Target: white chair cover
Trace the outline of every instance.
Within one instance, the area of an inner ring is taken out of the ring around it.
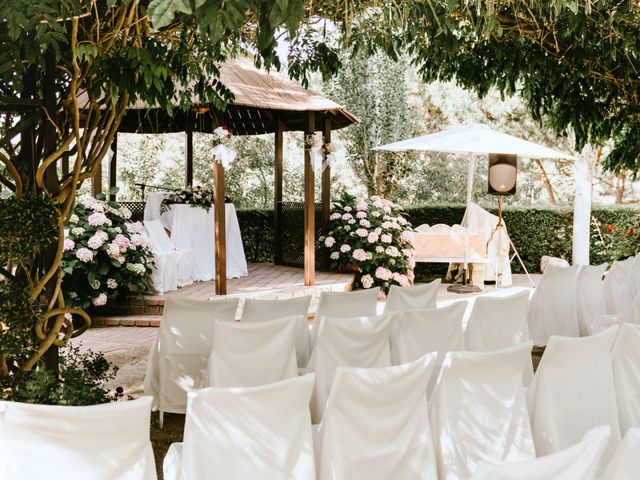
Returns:
[[[529,299],[529,291],[525,291],[504,297],[480,296],[476,298],[464,334],[466,351],[493,351],[521,344],[530,341],[527,323],[527,314]],[[524,384],[528,385],[533,378],[533,365],[531,359],[523,375]]]
[[[413,361],[430,352],[437,352],[438,356],[436,360],[436,375],[432,376],[427,390],[430,397],[436,382],[437,374],[440,370],[446,353],[452,351],[464,351],[464,344],[462,324],[467,302],[461,301],[439,309],[405,312],[401,314],[397,314],[394,326],[392,327],[390,340],[392,364],[397,365]]]
[[[487,351],[496,350],[520,344],[529,341],[529,335],[527,321],[527,313],[529,301],[529,291],[525,291],[504,297],[479,296],[475,300],[465,332],[465,346],[468,351]]]
[[[546,345],[551,335],[558,335],[575,337],[579,336],[579,330],[576,303],[576,277],[579,266],[565,267],[557,267],[549,265],[545,270],[541,280],[535,289],[529,305],[528,316],[529,333],[534,345]],[[573,443],[578,442],[577,438]]]
[[[621,434],[625,435],[630,428],[640,428],[640,325],[626,323],[621,326],[612,350],[613,370]]]
[[[149,431],[150,425],[151,397],[143,397],[136,400],[84,407],[40,405],[0,401],[0,478],[8,480],[32,480],[39,479],[62,480],[153,480],[157,478]]]
[[[580,336],[586,336],[592,333],[590,326],[593,318],[598,318],[605,313],[605,306],[603,282],[604,273],[607,267],[606,263],[596,266],[582,265],[577,273],[576,294],[577,307],[576,311],[578,319]]]
[[[604,474],[601,480],[637,480],[640,476],[640,428],[633,428],[628,430],[621,443],[606,469]]]
[[[602,314],[598,317],[593,317],[589,326],[591,334],[597,333],[611,326],[615,325],[619,326],[625,323],[640,325],[640,295],[637,295],[632,302],[624,312],[616,314]]]
[[[493,352],[451,352],[447,354],[432,397],[431,420],[438,458],[440,480],[469,479],[481,463],[497,464],[535,459],[535,452],[522,380],[523,369],[528,366],[532,344],[528,343]]]
[[[161,205],[162,201],[168,194],[168,192],[150,192],[146,194],[146,199],[144,211],[144,221],[153,220],[159,220],[161,216]]]
[[[263,385],[298,376],[295,348],[299,319],[296,315],[284,318],[260,322],[241,322],[215,321],[211,353],[208,363],[208,387],[247,387]]]
[[[370,369],[338,367],[322,421],[319,426],[316,447],[316,463],[319,480],[347,480],[351,479],[382,480],[398,479],[407,480],[437,480],[436,460],[429,421],[425,390],[435,365],[435,354],[429,354],[416,361],[402,366]]]
[[[384,313],[396,312],[400,312],[408,310],[419,310],[432,309],[436,308],[436,300],[439,288],[441,284],[441,279],[437,279],[427,284],[425,284],[402,287],[395,285],[391,286],[384,309]]]
[[[159,328],[158,339],[151,348],[144,383],[144,394],[153,395],[156,408],[161,412],[182,413],[186,411],[187,392],[194,387],[195,380],[201,370],[206,368],[211,349],[215,320],[234,321],[239,301],[237,298],[212,301],[189,299],[180,299],[169,297],[165,302],[163,317]]]
[[[472,480],[596,480],[597,470],[608,439],[610,435],[610,429],[606,426],[602,426],[589,431],[579,443],[559,452],[528,461],[491,466],[486,464],[480,467]]]
[[[315,472],[311,426],[308,406],[314,381],[313,375],[307,375],[259,387],[233,388],[210,388],[190,392],[184,431],[184,443],[172,444],[164,460],[164,480],[187,480],[210,479],[239,480],[260,479],[315,480]]]
[[[320,296],[318,306],[315,313],[314,320],[311,331],[311,348],[315,346],[318,329],[323,317],[343,318],[352,317],[367,317],[377,315],[377,302],[380,291],[378,287],[369,289],[345,292],[331,292],[323,291]]]
[[[161,293],[172,290],[193,283],[193,274],[194,264],[193,251],[189,249],[176,249],[166,232],[160,220],[150,220],[144,222],[145,231],[154,250],[154,253],[159,257],[159,261],[156,265],[157,272],[152,275],[152,280],[156,289]]]
[[[488,242],[487,251],[489,262],[485,268],[485,281],[492,281],[496,280],[496,273],[499,267],[502,273],[501,286],[512,286],[512,279],[509,254],[510,242],[506,225],[503,220],[504,229],[499,236],[497,232],[492,236],[498,223],[498,217],[492,214],[473,202],[470,202],[467,207],[461,225],[468,227],[470,232],[482,234],[484,238]]]
[[[636,297],[640,291],[640,254],[636,254],[630,268],[628,277],[630,290],[632,299]]]
[[[605,300],[606,314],[619,314],[625,311],[631,303],[633,299],[629,276],[632,266],[635,261],[635,257],[631,257],[620,261],[614,261],[605,278],[603,284]]]
[[[284,300],[267,300],[247,298],[244,302],[241,318],[241,322],[253,321],[272,320],[294,315],[298,316],[300,325],[298,331],[298,335],[296,343],[296,350],[298,367],[303,368],[307,366],[309,358],[310,344],[310,338],[308,316],[308,311],[312,296],[308,295]]]
[[[393,319],[393,315],[383,315],[376,317],[364,317],[342,318],[324,317],[319,330],[317,344],[311,355],[307,371],[316,373],[316,381],[311,403],[311,417],[314,424],[320,423],[336,370],[338,366],[367,368],[391,366],[389,343],[389,334]]]
[[[545,455],[565,449],[579,441],[590,430],[601,425],[609,425],[611,429],[611,437],[604,457],[607,462],[620,440],[620,433],[612,368],[611,351],[617,332],[617,327],[612,327],[596,335],[580,338],[571,338],[554,336],[550,339],[527,394],[530,414],[537,454]]]

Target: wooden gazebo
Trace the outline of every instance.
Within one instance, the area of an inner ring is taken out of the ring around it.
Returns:
[[[216,128],[223,125],[232,128],[235,135],[275,134],[275,147],[274,212],[276,233],[280,228],[279,206],[283,198],[283,132],[288,131],[303,131],[306,135],[322,130],[325,143],[330,143],[332,130],[343,128],[358,120],[338,104],[276,72],[268,72],[255,68],[251,59],[245,57],[227,61],[220,69],[220,80],[234,95],[235,99],[223,112],[193,99],[194,108],[187,112],[179,111],[170,116],[160,108],[152,108],[140,101],[128,108],[119,128],[119,132],[138,133],[162,133],[185,132],[186,150],[185,184],[190,187],[193,177],[193,131],[211,133]],[[227,294],[226,261],[225,207],[224,169],[219,161],[214,162],[214,201],[216,269],[215,290],[217,295]],[[304,160],[304,279],[307,286],[313,285],[315,276],[315,209],[314,174],[309,150],[305,147]],[[328,221],[330,206],[330,180],[331,170],[328,166],[322,173],[322,184],[321,199],[323,223]],[[113,153],[109,165],[109,186],[116,186],[117,150],[117,135],[112,147]],[[101,178],[95,178],[94,185],[101,186]]]

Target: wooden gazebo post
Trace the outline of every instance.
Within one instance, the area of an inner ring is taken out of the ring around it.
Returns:
[[[326,168],[323,170],[322,175],[321,203],[322,207],[322,224],[324,228],[327,225],[329,221],[331,201],[331,167],[327,164]],[[323,140],[325,144],[331,144],[331,120],[327,118],[324,123]]]
[[[117,138],[118,136],[116,132],[111,145],[112,155],[109,162],[109,192],[108,199],[111,201],[116,201],[116,194],[111,192],[117,185]]]
[[[275,140],[274,178],[274,222],[275,232],[279,232],[281,227],[280,209],[283,198],[283,140],[284,124],[278,119],[276,119]],[[274,236],[274,263],[278,264],[282,263],[282,246],[280,241],[280,237],[277,233]]]
[[[313,286],[315,283],[315,178],[313,169],[311,163],[310,149],[305,144],[304,155],[304,282],[305,286]],[[307,111],[307,118],[305,136],[305,142],[307,136],[315,132],[315,111]]]
[[[191,187],[193,183],[193,121],[192,117],[191,112],[187,112],[186,116],[185,135],[185,187]]]
[[[213,166],[214,182],[214,217],[215,261],[215,291],[216,295],[227,295],[226,244],[225,209],[224,167],[218,158],[214,158]]]

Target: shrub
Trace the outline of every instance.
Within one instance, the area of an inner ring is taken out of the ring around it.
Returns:
[[[124,296],[132,290],[142,292],[148,290],[148,275],[152,272],[154,257],[143,235],[144,228],[140,222],[127,223],[131,213],[124,207],[120,207],[116,202],[109,202],[84,196],[78,202],[70,219],[66,238],[62,266],[64,274],[62,287],[69,305],[85,309],[95,306],[105,305],[109,299],[116,299]]]
[[[319,241],[330,253],[331,264],[333,268],[343,268],[348,265],[353,265],[361,275],[356,280],[356,285],[365,288],[380,286],[383,292],[387,293],[391,285],[409,285],[413,280],[413,268],[414,264],[411,247],[412,225],[402,216],[402,209],[391,201],[375,196],[368,199],[358,198],[344,193],[339,200],[334,202],[326,236],[320,236]]]
[[[102,354],[90,351],[83,352],[77,347],[68,347],[59,358],[59,372],[42,368],[34,369],[28,372],[16,371],[7,376],[0,376],[0,399],[20,402],[55,405],[70,405],[77,406],[107,403],[116,399],[116,394],[105,387],[105,382],[112,380],[117,372],[117,367],[112,367]]]

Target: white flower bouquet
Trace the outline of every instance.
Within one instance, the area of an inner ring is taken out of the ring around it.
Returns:
[[[319,242],[329,250],[332,268],[344,268],[348,265],[355,267],[360,274],[356,285],[366,289],[378,286],[386,293],[393,284],[404,286],[412,283],[414,278],[413,269],[415,265],[412,243],[413,231],[411,225],[403,215],[401,207],[390,201],[380,197],[360,198],[344,193],[338,201],[334,201],[327,234],[319,238]]]

